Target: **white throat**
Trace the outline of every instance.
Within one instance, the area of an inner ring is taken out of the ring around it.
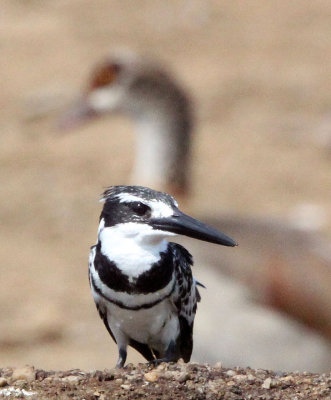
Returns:
[[[117,267],[124,273],[129,276],[130,282],[144,272],[150,269],[153,264],[159,261],[161,252],[167,251],[168,243],[164,238],[171,235],[171,233],[155,230],[150,226],[146,224],[130,223],[126,223],[118,224],[112,227],[104,227],[104,219],[100,221],[98,236],[101,243],[101,252],[111,261],[115,262]]]

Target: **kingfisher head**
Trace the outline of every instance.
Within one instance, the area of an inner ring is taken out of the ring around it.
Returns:
[[[140,186],[112,186],[105,191],[102,198],[104,205],[100,218],[100,224],[99,231],[109,228],[118,232],[118,234],[127,237],[142,238],[157,241],[166,237],[178,234],[209,242],[226,246],[236,246],[236,242],[225,234],[185,214],[179,210],[178,204],[174,198],[168,194]]]

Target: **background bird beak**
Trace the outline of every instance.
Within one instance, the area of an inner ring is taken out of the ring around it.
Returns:
[[[164,218],[155,218],[150,220],[150,224],[153,228],[174,233],[183,235],[204,241],[231,247],[238,245],[235,241],[223,233],[183,213],[179,210],[176,210],[175,214],[170,217]]]
[[[79,100],[74,104],[70,108],[59,120],[57,124],[57,129],[64,131],[69,130],[75,128],[80,125],[97,116],[97,112],[91,108],[85,98]]]

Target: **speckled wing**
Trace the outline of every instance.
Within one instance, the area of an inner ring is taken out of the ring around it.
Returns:
[[[173,302],[178,311],[178,314],[180,326],[180,333],[178,338],[179,342],[179,347],[181,355],[185,362],[189,361],[191,357],[193,346],[193,328],[194,320],[197,308],[197,304],[200,300],[200,295],[196,286],[196,282],[193,277],[191,267],[193,264],[192,256],[185,248],[178,244],[174,243],[170,243],[171,249],[173,253],[174,257],[176,280],[177,284],[172,297]]]

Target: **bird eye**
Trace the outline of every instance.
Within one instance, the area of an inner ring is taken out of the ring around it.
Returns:
[[[130,202],[130,207],[135,213],[136,214],[140,216],[145,216],[149,217],[151,212],[151,211],[150,207],[140,202],[132,202],[131,204]]]

